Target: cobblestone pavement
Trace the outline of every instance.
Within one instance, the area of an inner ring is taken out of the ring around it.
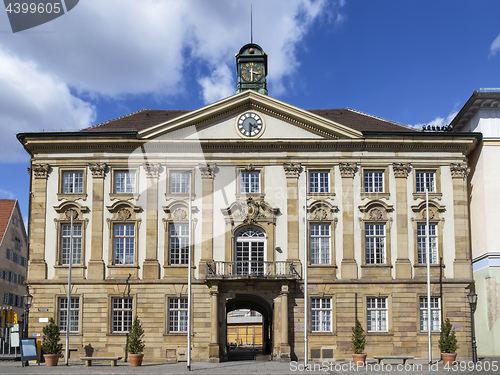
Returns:
[[[82,362],[71,361],[67,367],[63,362],[56,367],[47,368],[44,364],[39,365],[31,364],[26,367],[22,367],[20,362],[0,362],[0,374],[48,374],[53,375],[64,374],[183,374],[199,375],[204,374],[236,374],[240,375],[261,374],[328,374],[343,375],[366,374],[399,374],[418,375],[455,374],[498,374],[500,370],[500,358],[481,359],[480,364],[474,364],[470,361],[462,361],[458,364],[447,369],[441,363],[430,365],[423,360],[409,361],[404,368],[397,362],[389,362],[383,365],[378,365],[376,361],[369,360],[366,367],[354,368],[352,361],[318,362],[310,362],[306,369],[303,362],[281,362],[243,361],[219,363],[206,363],[194,362],[191,366],[191,371],[188,371],[186,363],[145,363],[140,367],[131,367],[129,363],[120,363],[115,367],[111,367],[108,361],[96,362],[90,367],[86,367]]]

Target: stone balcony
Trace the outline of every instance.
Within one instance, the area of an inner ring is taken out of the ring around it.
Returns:
[[[288,261],[251,261],[235,261],[231,262],[219,261],[211,261],[207,262],[207,270],[206,279],[258,279],[265,280],[288,279],[302,279],[300,263]]]

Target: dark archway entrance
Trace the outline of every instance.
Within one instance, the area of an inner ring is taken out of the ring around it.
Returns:
[[[246,309],[257,311],[262,315],[262,349],[257,352],[253,350],[247,350],[243,349],[235,350],[231,348],[233,350],[228,350],[228,360],[243,360],[254,359],[258,354],[270,355],[272,348],[272,324],[273,310],[271,304],[264,298],[256,295],[244,294],[239,294],[226,302],[226,321],[227,319],[227,313],[237,310]],[[226,330],[226,343],[227,341],[227,328]]]

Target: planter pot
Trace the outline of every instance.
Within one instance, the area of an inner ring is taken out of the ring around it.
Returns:
[[[131,366],[141,366],[144,355],[145,354],[129,354],[129,357]]]
[[[354,365],[359,367],[364,366],[366,360],[367,354],[363,354],[365,353],[361,354],[352,354],[353,359],[354,361]]]
[[[447,364],[451,365],[456,361],[457,353],[441,353],[441,357],[443,361],[443,364]]]
[[[56,366],[58,365],[58,361],[60,357],[60,354],[45,354],[43,355],[45,360],[46,366]]]

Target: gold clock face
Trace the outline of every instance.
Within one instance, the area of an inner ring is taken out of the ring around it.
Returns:
[[[247,112],[238,117],[236,125],[238,130],[243,136],[248,137],[256,137],[262,133],[264,124],[263,119],[257,114],[253,112]]]
[[[263,65],[260,63],[250,62],[242,65],[240,70],[242,79],[247,82],[256,82],[260,80],[263,76],[264,72]]]

